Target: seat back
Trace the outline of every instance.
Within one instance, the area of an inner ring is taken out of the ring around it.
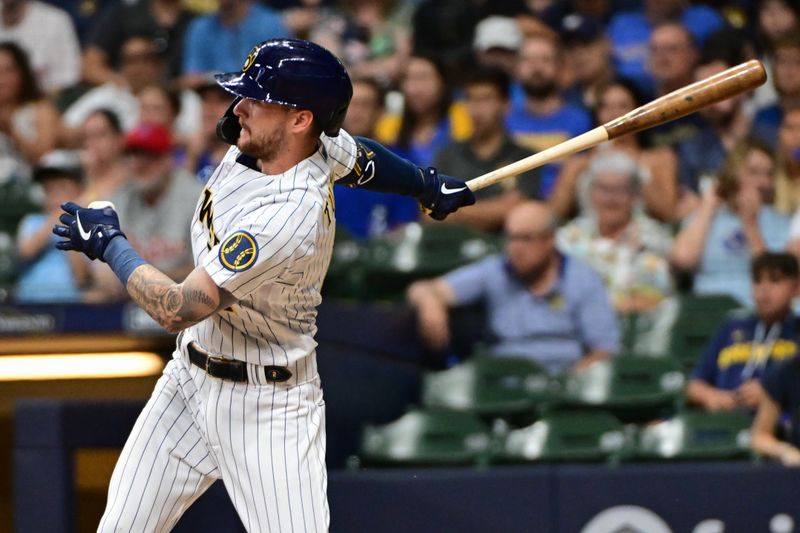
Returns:
[[[636,451],[636,457],[649,459],[701,460],[747,458],[750,454],[750,428],[752,420],[746,412],[721,412],[715,413],[700,411],[690,411],[681,413],[671,419],[647,426],[640,431]]]
[[[669,346],[669,353],[680,362],[685,369],[691,369],[715,332],[732,311],[741,308],[741,304],[731,296],[725,295],[694,295],[688,294],[680,297],[678,314],[671,331]]]

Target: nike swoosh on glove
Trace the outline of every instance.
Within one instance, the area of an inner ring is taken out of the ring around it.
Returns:
[[[61,205],[64,211],[59,218],[63,225],[54,225],[53,234],[66,239],[55,244],[59,250],[73,250],[82,252],[93,260],[98,258],[102,260],[103,254],[109,242],[117,236],[125,237],[125,234],[121,231],[118,216],[111,202],[94,202],[87,208],[83,208],[72,202],[67,202]]]
[[[443,220],[451,213],[464,206],[475,204],[475,196],[463,181],[447,175],[439,174],[435,168],[429,166],[424,172],[424,191],[418,198],[420,203],[427,214],[436,220]]]

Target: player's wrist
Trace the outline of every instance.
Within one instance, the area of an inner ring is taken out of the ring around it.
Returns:
[[[102,256],[102,260],[107,263],[112,270],[122,282],[123,286],[127,286],[127,281],[134,270],[146,262],[133,248],[123,234],[121,233],[111,238],[106,247]]]

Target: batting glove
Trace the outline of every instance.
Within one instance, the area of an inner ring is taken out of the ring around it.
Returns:
[[[424,192],[418,198],[425,212],[435,220],[443,220],[451,213],[462,207],[474,204],[476,200],[474,195],[464,182],[453,177],[438,173],[434,167],[428,167],[424,172]]]
[[[67,202],[61,205],[64,211],[59,218],[63,225],[54,225],[53,234],[66,239],[55,244],[59,250],[73,250],[82,252],[92,259],[103,259],[103,254],[109,242],[117,236],[126,237],[121,230],[118,217],[113,205],[109,202],[92,202],[88,208],[83,208],[72,202]]]

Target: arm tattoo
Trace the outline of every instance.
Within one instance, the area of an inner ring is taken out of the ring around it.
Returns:
[[[187,288],[182,284],[177,284],[158,270],[150,265],[144,265],[133,272],[128,280],[127,289],[133,300],[163,327],[172,334],[199,322],[216,310],[217,306],[212,297],[198,289]]]

